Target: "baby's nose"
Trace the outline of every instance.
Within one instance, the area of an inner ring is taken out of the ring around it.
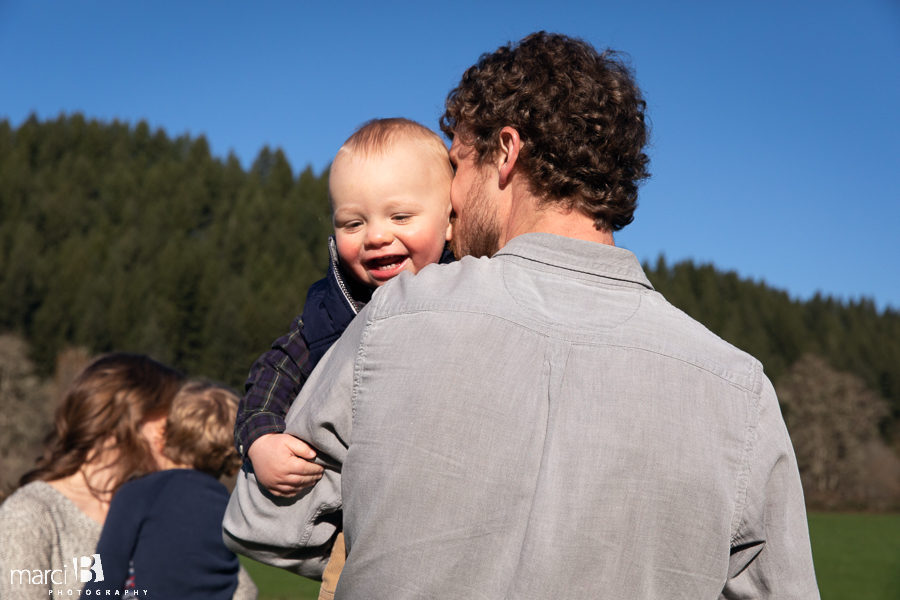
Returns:
[[[393,237],[391,229],[379,223],[371,223],[367,229],[367,241],[371,244],[382,245],[390,243],[392,241]]]

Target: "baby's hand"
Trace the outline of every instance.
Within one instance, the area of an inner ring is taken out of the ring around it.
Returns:
[[[273,495],[285,497],[294,496],[305,488],[313,485],[322,477],[323,467],[312,462],[316,455],[315,451],[303,441],[289,434],[275,433],[261,436],[252,443],[248,452],[257,480]]]

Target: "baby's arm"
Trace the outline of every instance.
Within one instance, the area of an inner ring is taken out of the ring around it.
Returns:
[[[284,418],[291,404],[308,377],[310,369],[307,364],[309,353],[302,335],[303,323],[298,316],[293,322],[288,333],[274,341],[271,348],[257,359],[252,366],[245,385],[245,393],[240,402],[235,424],[235,443],[240,455],[245,457],[249,448],[256,439],[266,434],[283,432],[285,428]]]
[[[335,466],[326,470],[323,477],[314,487],[291,501],[273,500],[258,484],[254,473],[243,471],[239,474],[223,522],[225,544],[232,550],[268,564],[283,568],[307,577],[320,578],[327,563],[341,522],[339,512],[342,508],[341,485],[341,467],[347,456],[347,442],[352,436],[351,399],[355,359],[361,338],[361,331],[365,322],[356,320],[350,325],[342,338],[335,345],[331,359],[328,354],[318,366],[286,418],[288,427],[286,431],[309,440],[317,449],[320,458]]]
[[[259,482],[275,495],[290,496],[313,484],[321,477],[322,467],[310,462],[316,454],[308,445],[294,437],[282,433],[285,427],[284,418],[307,378],[311,369],[308,363],[309,352],[302,335],[303,323],[299,316],[294,321],[289,332],[275,341],[270,349],[255,361],[245,386],[246,392],[240,403],[235,426],[235,442],[240,455],[250,458]]]

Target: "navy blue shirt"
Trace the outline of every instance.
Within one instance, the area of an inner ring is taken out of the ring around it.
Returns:
[[[134,588],[140,591],[136,597],[148,597],[154,600],[231,599],[237,586],[239,565],[236,555],[225,547],[222,538],[222,522],[228,499],[227,489],[211,475],[192,469],[171,469],[157,472],[124,484],[114,496],[97,547],[102,563],[104,582],[86,586],[96,590],[123,590],[129,575],[129,562],[134,561]]]

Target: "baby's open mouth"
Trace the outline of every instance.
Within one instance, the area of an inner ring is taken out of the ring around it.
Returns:
[[[377,271],[381,270],[385,271],[393,269],[401,265],[407,258],[405,255],[389,255],[387,256],[380,257],[373,259],[367,260],[365,264],[367,269]]]

